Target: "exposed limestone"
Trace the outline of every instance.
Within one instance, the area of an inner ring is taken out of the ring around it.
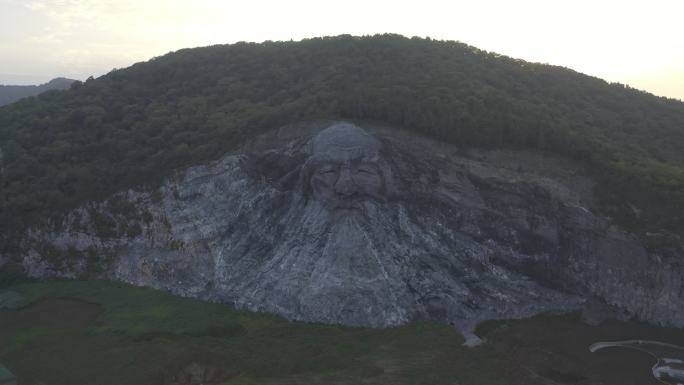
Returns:
[[[583,206],[591,201],[590,182],[570,169],[521,164],[515,165],[503,154],[493,159],[485,153],[460,153],[452,147],[395,130],[376,128],[363,129],[347,123],[289,126],[255,139],[241,151],[208,165],[190,168],[168,180],[157,192],[129,192],[116,196],[141,216],[138,221],[112,210],[109,202],[93,204],[75,211],[55,230],[36,229],[27,236],[24,266],[36,277],[94,275],[162,289],[187,296],[234,304],[240,308],[277,313],[290,319],[382,327],[422,318],[452,323],[476,342],[471,330],[481,320],[524,317],[543,312],[564,312],[580,308],[586,298],[597,298],[646,321],[684,327],[683,273],[679,256],[650,254],[638,241]]]

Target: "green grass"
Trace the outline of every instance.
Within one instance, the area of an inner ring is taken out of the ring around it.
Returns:
[[[354,384],[426,384],[493,385],[506,383],[496,375],[497,370],[484,360],[476,365],[463,359],[473,350],[462,348],[462,336],[450,326],[424,322],[383,330],[290,322],[276,316],[235,310],[229,306],[182,298],[155,290],[102,281],[50,281],[17,285],[8,289],[21,296],[24,311],[41,305],[41,300],[53,298],[84,300],[83,306],[101,305],[101,312],[93,322],[81,327],[56,326],[45,320],[31,321],[10,336],[0,334],[0,361],[12,369],[27,385],[41,380],[48,385],[90,383],[96,377],[98,385],[155,383],[162,373],[170,373],[208,354],[213,358],[213,364],[240,373],[226,384],[284,384],[307,383]]]
[[[237,328],[261,328],[265,325],[276,325],[287,321],[274,316],[237,311],[228,306],[179,297],[155,289],[133,287],[125,284],[103,281],[52,281],[14,286],[12,290],[23,295],[26,303],[32,303],[43,298],[70,298],[103,305],[104,311],[93,331],[135,336],[147,333],[163,333],[201,335],[206,331]]]

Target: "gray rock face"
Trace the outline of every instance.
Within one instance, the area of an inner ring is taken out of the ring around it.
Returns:
[[[136,284],[165,289],[178,294],[232,304],[245,309],[277,313],[289,319],[381,327],[427,318],[451,323],[467,334],[482,320],[526,317],[542,312],[564,312],[580,308],[586,298],[596,298],[647,321],[684,327],[682,267],[678,256],[651,255],[637,240],[581,206],[591,199],[587,181],[571,169],[528,154],[485,153],[460,154],[453,148],[395,130],[378,128],[364,129],[345,122],[287,127],[262,136],[240,151],[209,165],[190,168],[167,181],[157,192],[125,192],[105,202],[85,206],[51,227],[36,229],[27,235],[24,265],[34,277],[96,275]]]

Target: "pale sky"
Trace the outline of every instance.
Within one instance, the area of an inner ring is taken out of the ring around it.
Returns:
[[[182,48],[247,41],[284,40],[343,34],[362,35],[388,32],[439,39],[456,40],[487,50],[530,61],[560,65],[613,82],[619,82],[663,96],[684,99],[684,0],[514,0],[448,1],[418,0],[340,0],[335,2],[320,0],[254,0],[248,1],[188,0],[0,0],[0,84],[35,84],[60,76],[84,79],[91,75],[96,76]]]

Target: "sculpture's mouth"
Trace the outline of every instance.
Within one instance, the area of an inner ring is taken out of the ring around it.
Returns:
[[[365,210],[364,211],[363,203],[359,202],[345,202],[343,203],[339,203],[335,205],[332,209],[336,216],[357,215],[363,214]]]
[[[338,215],[355,215],[360,214],[363,212],[361,210],[357,208],[350,207],[348,208],[339,208],[335,209],[335,213]]]
[[[362,212],[362,209],[360,207],[352,206],[347,206],[343,207],[336,207],[333,211],[342,213],[340,212],[358,213]]]

